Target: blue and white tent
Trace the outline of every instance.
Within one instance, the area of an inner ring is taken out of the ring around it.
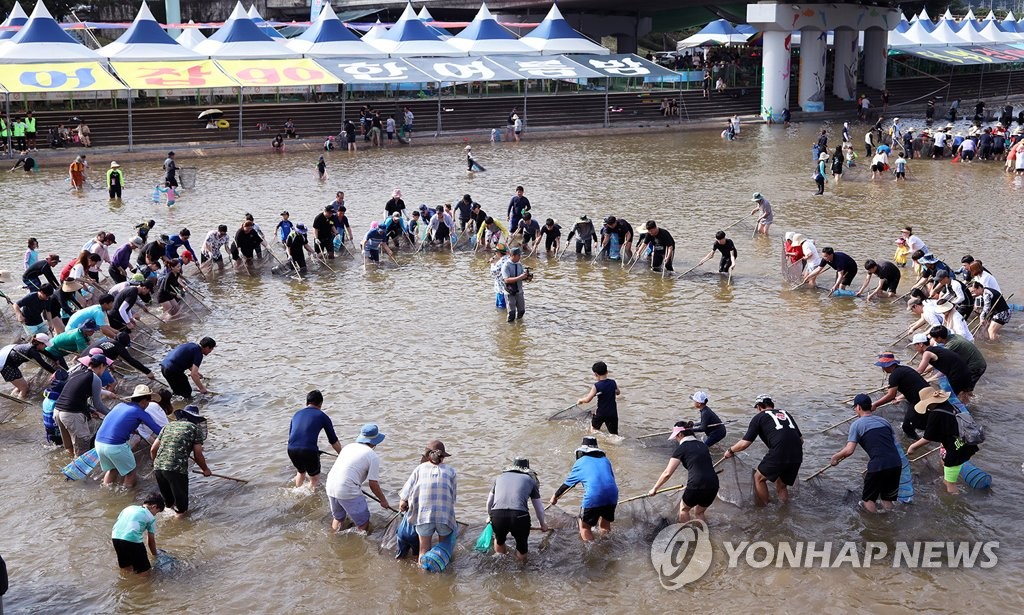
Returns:
[[[468,55],[465,51],[461,51],[443,41],[422,22],[417,16],[411,5],[407,3],[407,7],[397,22],[385,33],[378,38],[368,41],[371,45],[393,57],[416,56],[438,56],[447,57]]]
[[[1018,33],[1018,24],[1017,19],[1011,11],[1009,11],[1004,19],[1000,23],[1000,28],[1005,32],[1014,33]]]
[[[360,39],[367,42],[381,38],[385,34],[387,33],[387,27],[383,25],[379,18],[376,22]]]
[[[441,40],[447,40],[452,38],[452,34],[448,31],[446,29],[430,25],[429,22],[434,22],[435,20],[426,7],[427,6],[423,6],[417,15],[419,19],[427,25],[428,29],[438,35]]]
[[[279,42],[286,40],[284,36],[275,29],[267,25],[260,25],[265,23],[265,21],[258,11],[255,4],[252,4],[248,10],[247,15],[260,30],[269,37]]]
[[[922,8],[922,11],[910,22],[912,26],[917,23],[920,23],[925,32],[931,33],[935,28],[935,24],[931,19],[926,10]]]
[[[217,59],[259,59],[296,58],[302,55],[283,45],[277,43],[261,30],[252,20],[239,2],[225,23],[209,38],[195,46],[194,52]]]
[[[28,17],[19,2],[16,1],[9,15],[0,25],[5,27],[10,26],[15,27],[24,25],[27,21]],[[5,41],[15,36],[18,30],[4,30],[0,32],[0,41]]]
[[[524,43],[512,32],[497,22],[484,3],[471,23],[456,36],[446,41],[449,45],[473,55],[514,55],[539,54],[537,50]]]
[[[114,60],[135,61],[185,60],[202,58],[203,56],[183,46],[167,34],[154,17],[147,4],[143,3],[132,25],[116,40],[98,50],[101,55]]]
[[[384,54],[356,36],[345,27],[329,4],[325,4],[319,16],[303,34],[287,41],[287,47],[308,57],[384,57]]]
[[[208,39],[202,32],[201,33],[199,28],[191,27],[189,28],[184,28],[176,39],[177,42],[188,49],[193,49],[200,43]],[[194,20],[189,20],[189,25],[194,25]]]
[[[697,33],[688,37],[679,43],[677,48],[689,47],[693,47],[709,43],[713,43],[722,45],[737,44],[744,44],[749,38],[749,36],[739,32],[733,27],[731,23],[724,19],[719,19],[709,23]]]
[[[54,19],[41,0],[39,0],[26,23],[8,43],[0,47],[0,61],[11,63],[55,62],[89,60],[98,60],[103,59],[97,52],[86,47],[66,33]]]
[[[532,31],[520,40],[531,47],[545,54],[610,54],[609,50],[589,39],[571,27],[561,14],[556,4],[553,4],[545,19]]]

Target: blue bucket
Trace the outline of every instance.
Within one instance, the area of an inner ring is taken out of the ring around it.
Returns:
[[[968,461],[962,464],[960,475],[969,486],[975,489],[988,489],[991,485],[992,479],[991,475],[982,470]]]

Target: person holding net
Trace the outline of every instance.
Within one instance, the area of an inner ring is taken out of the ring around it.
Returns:
[[[675,424],[669,441],[675,441],[677,445],[665,469],[648,493],[649,497],[657,494],[662,485],[667,482],[681,465],[687,469],[687,483],[683,491],[678,513],[678,523],[688,523],[691,519],[690,511],[693,510],[693,518],[706,523],[705,511],[715,502],[720,486],[708,448],[696,435],[699,428],[695,429],[692,421],[680,421]]]
[[[759,506],[766,506],[769,501],[768,481],[774,483],[780,504],[786,504],[789,499],[788,488],[795,483],[802,460],[803,437],[793,417],[784,410],[776,409],[770,395],[762,394],[755,399],[754,406],[757,412],[750,422],[743,438],[728,449],[722,458],[727,459],[749,447],[759,437],[770,449],[759,465],[754,475],[755,500]]]
[[[583,438],[581,445],[575,452],[576,460],[569,474],[553,495],[549,503],[554,506],[563,494],[577,484],[583,483],[584,493],[578,522],[581,539],[586,543],[594,540],[593,527],[597,526],[602,534],[610,533],[615,514],[619,492],[610,461],[603,450],[597,447],[597,438],[589,436]]]

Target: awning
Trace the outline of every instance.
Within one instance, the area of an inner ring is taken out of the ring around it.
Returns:
[[[13,93],[66,92],[88,92],[126,89],[124,85],[104,70],[99,62],[69,62],[57,63],[0,64],[0,86]]]
[[[317,61],[345,84],[367,84],[426,83],[438,81],[437,79],[419,70],[402,59],[346,58],[320,59]]]
[[[491,60],[526,79],[576,79],[599,78],[604,77],[605,75],[571,60],[567,57],[562,55],[550,55],[548,56],[492,56]]]
[[[435,82],[501,81],[517,81],[523,78],[519,75],[486,58],[475,57],[473,58],[405,58],[406,62],[432,77]]]
[[[245,88],[255,87],[307,86],[333,84],[341,84],[342,80],[311,59],[297,59],[237,60],[219,60],[215,63],[232,79]]]
[[[647,78],[677,78],[680,74],[633,54],[613,54],[604,56],[582,55],[573,55],[567,56],[572,60],[602,74],[606,77],[615,78],[630,78],[634,77]]]
[[[1003,45],[945,47],[930,47],[924,46],[902,47],[894,47],[893,50],[902,53],[951,65],[977,65],[1010,63],[1024,61],[1024,45],[1019,44]]]
[[[114,62],[110,64],[119,77],[133,90],[152,89],[168,90],[212,88],[237,88],[239,84],[226,75],[210,60],[199,60],[197,61],[163,62]]]

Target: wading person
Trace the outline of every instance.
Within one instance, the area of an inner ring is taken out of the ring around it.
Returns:
[[[700,415],[699,422],[699,431],[703,433],[703,443],[709,448],[723,439],[727,435],[727,430],[723,422],[720,418],[708,405],[709,397],[704,391],[697,391],[690,397],[694,408],[698,410]]]
[[[867,297],[868,300],[878,297],[895,297],[901,276],[899,269],[896,265],[889,261],[885,261],[877,262],[871,259],[864,261],[864,269],[868,274],[861,287],[857,292],[858,297],[862,295],[869,285],[873,276],[878,276],[879,282],[876,288]]]
[[[73,457],[81,456],[92,447],[92,440],[99,426],[99,419],[110,412],[102,399],[102,377],[108,366],[106,357],[101,354],[90,355],[86,369],[78,372],[69,377],[54,405],[63,445]],[[88,406],[91,399],[92,407]]]
[[[788,488],[795,483],[803,457],[803,440],[802,435],[792,416],[785,411],[775,408],[773,401],[768,395],[761,395],[754,401],[754,407],[757,411],[756,415],[752,418],[742,439],[728,448],[723,457],[727,459],[746,449],[759,437],[770,449],[760,463],[754,475],[755,496],[759,506],[766,506],[769,501],[768,482],[774,483],[780,504],[786,504],[789,499]]]
[[[598,238],[592,221],[588,217],[583,213],[570,231],[566,239],[567,244],[576,237],[575,250],[577,255],[585,252],[586,256],[591,256],[592,244],[598,243]]]
[[[831,247],[824,247],[821,252],[821,260],[814,269],[805,275],[803,284],[815,285],[816,278],[829,266],[836,271],[836,279],[830,291],[847,290],[852,283],[858,271],[857,265],[853,258],[845,253],[836,251]]]
[[[584,542],[594,541],[593,527],[597,527],[602,534],[608,534],[614,521],[619,492],[610,461],[603,450],[598,448],[596,438],[589,436],[583,438],[581,446],[575,450],[576,460],[569,474],[550,499],[550,504],[554,505],[563,494],[577,484],[583,483],[584,492],[579,520],[579,530],[581,538]]]
[[[488,495],[486,504],[488,515],[494,534],[494,543],[495,553],[507,554],[506,540],[510,533],[515,541],[517,561],[522,563],[527,561],[529,535],[531,528],[529,506],[532,503],[541,531],[548,531],[542,500],[539,493],[539,483],[535,472],[531,470],[529,460],[524,458],[516,458],[496,479]]]
[[[677,519],[679,523],[685,523],[691,520],[691,509],[695,519],[706,522],[705,511],[714,503],[720,487],[719,480],[714,468],[708,447],[696,437],[693,423],[680,421],[675,424],[669,440],[678,443],[665,469],[647,495],[655,495],[681,465],[687,470],[687,483],[682,493]]]
[[[189,509],[189,486],[188,465],[189,457],[193,456],[204,477],[212,476],[206,461],[203,448],[207,430],[201,424],[207,421],[200,414],[197,406],[191,405],[175,412],[176,420],[164,426],[150,448],[155,477],[166,506],[174,510],[178,518],[184,517]]]
[[[918,392],[929,385],[927,381],[913,368],[901,364],[890,351],[878,355],[875,365],[881,368],[888,376],[886,393],[872,404],[871,408],[872,412],[878,408],[896,399],[898,394],[903,396],[907,405],[901,428],[909,438],[915,439],[919,438],[916,430],[924,427],[924,423],[913,410],[919,400]]]
[[[204,376],[198,371],[204,357],[212,353],[216,345],[215,339],[208,337],[203,337],[198,343],[188,342],[178,346],[168,353],[161,362],[161,372],[173,393],[187,399],[192,398],[192,388],[188,381],[189,377],[202,395],[208,392],[202,381]]]
[[[522,248],[511,248],[509,260],[501,267],[501,276],[505,288],[506,302],[508,313],[507,321],[511,323],[522,318],[525,313],[525,301],[524,282],[532,279],[532,273],[521,265],[522,255]]]
[[[935,345],[940,345],[955,352],[966,364],[970,378],[966,388],[957,396],[965,404],[969,403],[970,399],[973,395],[974,389],[981,377],[987,370],[987,363],[982,353],[973,343],[958,335],[950,333],[946,327],[941,325],[930,328],[929,335]]]
[[[916,441],[908,447],[907,454],[911,455],[919,449],[930,443],[937,443],[941,445],[940,454],[942,458],[944,483],[948,493],[954,494],[959,493],[956,484],[961,473],[962,465],[972,457],[980,448],[974,444],[967,444],[960,436],[958,421],[956,417],[957,409],[948,402],[950,394],[929,386],[921,389],[918,395],[920,401],[914,407],[915,412],[925,418],[924,436]]]
[[[400,493],[400,511],[406,512],[406,522],[414,527],[418,537],[420,562],[431,549],[435,533],[441,541],[451,535],[456,529],[455,507],[457,494],[457,474],[454,468],[444,463],[445,458],[450,457],[443,443],[438,440],[431,440],[427,445],[419,464],[407,480]]]
[[[96,448],[101,468],[105,473],[103,483],[104,487],[111,487],[120,475],[124,480],[124,488],[129,489],[134,487],[136,480],[136,461],[129,442],[130,438],[140,425],[144,424],[155,434],[161,433],[161,427],[145,409],[152,399],[152,392],[147,385],[137,385],[127,402],[117,404],[104,418],[96,434]]]
[[[757,232],[766,236],[768,235],[769,228],[774,219],[772,206],[768,200],[759,192],[753,193],[751,201],[756,204],[749,214],[753,215],[755,213],[760,212],[760,216],[756,222]]]
[[[705,262],[711,259],[716,251],[721,253],[721,257],[719,265],[719,273],[729,273],[734,269],[738,255],[733,240],[726,237],[726,233],[720,230],[716,233],[714,242],[711,251],[700,260],[696,266],[700,266]]]
[[[146,550],[147,544],[152,557],[157,557],[156,534],[156,515],[165,509],[164,499],[158,494],[150,494],[144,501],[142,506],[132,505],[122,510],[113,526],[111,538],[118,562],[118,567],[123,571],[129,568],[135,573],[141,576],[149,576],[152,566]]]
[[[370,513],[362,487],[364,481],[383,509],[391,509],[390,505],[379,484],[380,460],[375,448],[386,438],[375,423],[364,424],[354,443],[347,444],[342,448],[327,477],[325,487],[332,515],[332,528],[336,531],[341,530],[346,519],[350,519],[353,525],[363,532],[370,532]]]
[[[313,390],[307,394],[305,407],[294,414],[290,423],[287,453],[296,471],[294,482],[296,488],[302,487],[307,480],[312,491],[319,487],[319,476],[321,472],[320,456],[318,438],[321,431],[325,433],[329,443],[335,451],[340,453],[342,448],[335,433],[331,418],[321,410],[324,399],[320,390]]]
[[[854,410],[858,418],[850,426],[847,445],[831,457],[830,464],[834,466],[854,453],[858,444],[865,450],[869,459],[864,477],[862,494],[860,504],[866,511],[873,513],[878,512],[876,501],[880,500],[884,511],[892,510],[898,498],[903,464],[895,438],[895,432],[888,420],[873,415],[870,396],[859,394],[854,399]]]
[[[603,424],[607,426],[609,435],[618,435],[617,396],[621,394],[616,382],[608,377],[608,368],[605,362],[599,361],[593,364],[592,369],[595,381],[587,395],[578,400],[577,404],[581,406],[587,404],[597,397],[597,408],[592,417],[591,427],[594,432],[598,432]]]
[[[669,232],[663,228],[659,228],[654,220],[647,220],[645,227],[647,232],[645,237],[641,238],[641,244],[650,247],[651,251],[651,269],[654,271],[662,271],[663,267],[665,271],[673,271],[672,261],[674,254],[675,244],[674,240]]]

